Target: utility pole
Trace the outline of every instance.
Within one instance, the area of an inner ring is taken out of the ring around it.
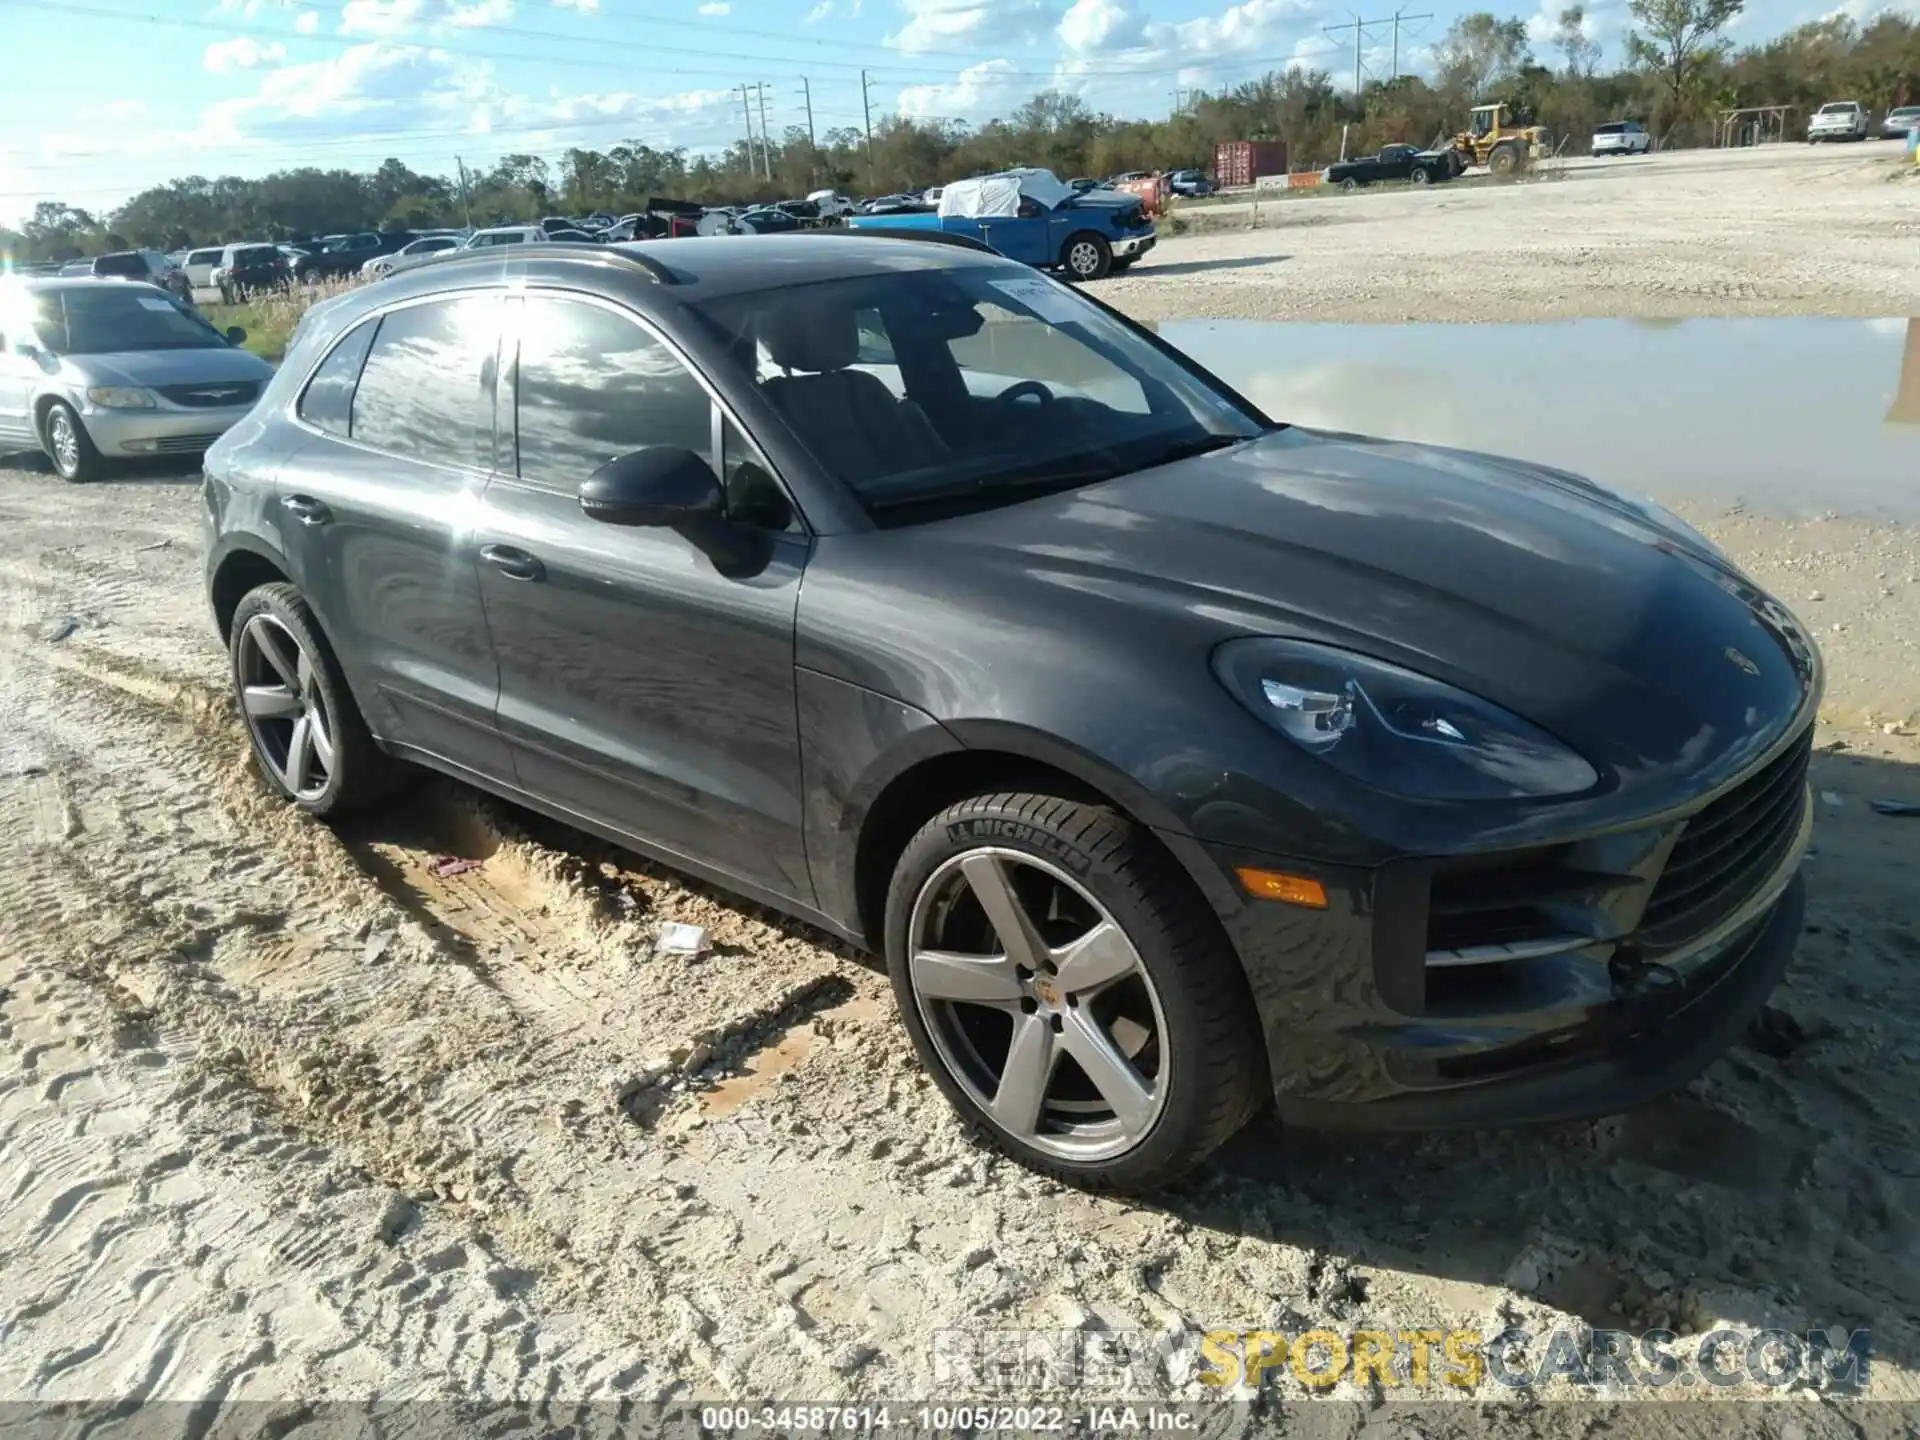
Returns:
[[[1392,18],[1392,66],[1389,79],[1395,81],[1399,77],[1398,62],[1399,34],[1403,21],[1426,20],[1434,18],[1431,13],[1408,15],[1398,10]]]
[[[746,120],[747,152],[750,175],[755,167],[754,154],[754,136],[752,111],[748,93],[748,86],[743,82],[739,88],[742,98],[744,115]]]
[[[817,149],[817,143],[815,138],[813,113],[811,105],[810,88],[809,81],[803,76],[802,81],[805,104],[810,150]]]
[[[1323,30],[1330,35],[1349,30],[1353,30],[1354,40],[1354,61],[1353,92],[1356,102],[1360,94],[1362,79],[1362,46],[1364,30],[1368,24],[1381,22],[1366,22],[1356,14],[1351,22],[1336,26],[1323,26]]]
[[[1398,77],[1398,44],[1400,27],[1404,22],[1432,19],[1431,13],[1411,14],[1398,10],[1391,16],[1372,19],[1363,19],[1355,13],[1352,21],[1339,25],[1322,27],[1330,35],[1352,30],[1354,37],[1354,60],[1353,91],[1356,101],[1360,94],[1363,76],[1363,44],[1366,29],[1391,24],[1393,54],[1391,79]]]
[[[461,199],[463,210],[464,222],[468,229],[472,229],[472,222],[470,206],[468,180],[463,160],[460,156],[456,155],[456,163],[459,179]]]
[[[772,178],[771,165],[770,132],[767,122],[765,104],[765,84],[757,81],[755,87],[759,103],[761,127],[763,166],[765,178],[770,182]]]
[[[863,112],[865,120],[866,147],[868,168],[868,186],[872,187],[874,169],[873,158],[871,114],[868,72],[862,68],[861,78],[863,97]]]

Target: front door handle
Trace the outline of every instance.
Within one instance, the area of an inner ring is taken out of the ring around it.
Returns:
[[[497,544],[488,544],[481,547],[480,552],[481,557],[510,578],[525,581],[538,581],[544,577],[544,567],[535,556],[516,547]]]
[[[310,496],[302,494],[284,496],[281,502],[284,508],[293,514],[301,523],[311,526],[326,524],[333,518],[326,504]]]

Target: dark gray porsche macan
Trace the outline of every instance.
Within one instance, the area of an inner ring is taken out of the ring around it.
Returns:
[[[968,246],[829,234],[591,247],[556,244],[437,262],[312,310],[261,404],[207,456],[210,593],[260,767],[297,805],[324,817],[380,800],[406,760],[447,772],[883,951],[918,1053],[964,1119],[1018,1159],[1073,1182],[1142,1189],[1189,1168],[1272,1097],[1286,1122],[1404,1129],[1571,1118],[1624,1109],[1689,1080],[1726,1046],[1780,979],[1802,920],[1808,760],[1821,664],[1795,620],[1678,520],[1566,474],[1479,455],[1278,425],[1154,336],[1062,284]]]

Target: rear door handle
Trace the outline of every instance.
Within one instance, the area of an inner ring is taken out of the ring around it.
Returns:
[[[304,524],[312,526],[328,523],[332,517],[327,505],[312,497],[302,494],[293,494],[283,497],[281,504]]]
[[[516,547],[497,544],[488,544],[481,547],[480,552],[481,557],[510,578],[525,581],[538,581],[544,577],[544,567],[535,556]]]

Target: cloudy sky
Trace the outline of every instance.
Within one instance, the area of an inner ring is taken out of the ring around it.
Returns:
[[[817,131],[861,123],[863,70],[873,110],[983,121],[1049,84],[1076,90],[1097,107],[1126,115],[1165,115],[1180,89],[1231,83],[1289,63],[1313,63],[1350,83],[1353,36],[1326,33],[1354,17],[1340,0],[730,0],[0,0],[9,64],[7,126],[0,130],[0,222],[15,221],[43,198],[103,211],[144,186],[179,174],[259,173],[293,163],[367,167],[392,154],[433,173],[451,173],[456,153],[475,166],[517,149],[546,153],[633,137],[658,145],[721,148],[744,134],[739,84],[761,82],[773,131],[806,123],[808,92]],[[1401,36],[1401,69],[1423,69],[1427,47],[1470,2],[1404,0]],[[1751,0],[1735,34],[1756,39],[1819,15],[1836,0]],[[1595,0],[1590,27],[1615,59],[1626,24],[1624,0]],[[1390,70],[1391,24],[1376,24],[1362,35],[1368,75]],[[1525,14],[1543,39],[1564,0],[1517,0],[1495,12]],[[1361,15],[1392,15],[1384,0]],[[1844,0],[1851,11],[1880,0]]]

